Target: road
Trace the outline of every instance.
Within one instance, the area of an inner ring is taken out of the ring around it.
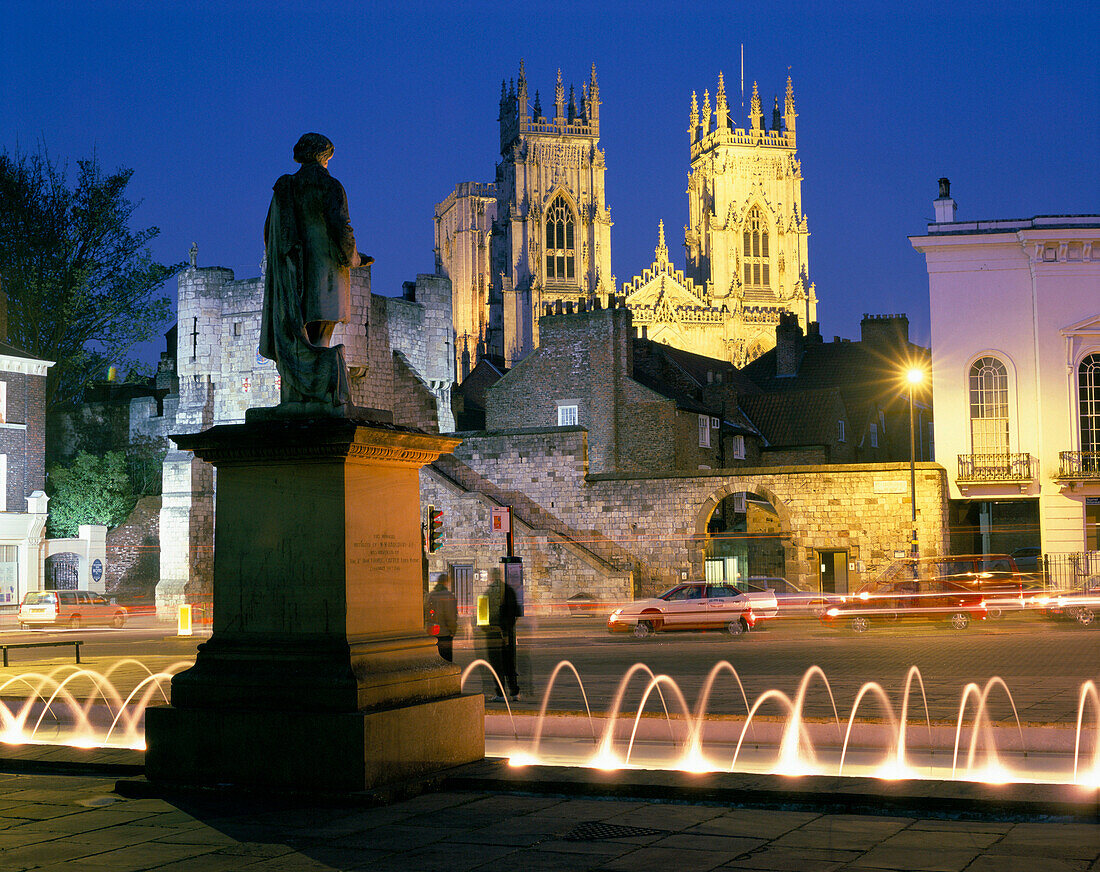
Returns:
[[[1005,681],[1021,719],[1035,723],[1076,722],[1081,683],[1100,680],[1100,630],[1028,616],[1009,617],[956,631],[939,624],[904,625],[857,634],[825,628],[813,620],[780,622],[735,638],[719,632],[666,634],[643,640],[607,633],[598,618],[575,618],[575,626],[541,625],[532,618],[520,638],[521,685],[528,704],[541,704],[551,672],[560,661],[568,659],[578,671],[594,711],[610,709],[618,682],[634,662],[674,678],[693,710],[706,678],[716,663],[728,660],[742,681],[749,702],[771,688],[793,697],[803,676],[812,667],[819,666],[832,689],[841,718],[846,716],[864,682],[878,682],[899,708],[909,667],[919,667],[933,719],[956,719],[964,687],[971,681],[983,685],[996,675]],[[716,681],[707,711],[744,715],[745,701],[728,671]],[[571,672],[562,672],[550,692],[549,710],[582,710],[584,703]],[[806,713],[825,717],[833,713],[825,683],[817,678],[808,686]],[[989,695],[992,718],[1007,719],[1013,715],[1007,694],[998,689]],[[882,717],[883,710],[869,697],[860,709],[861,716]],[[455,660],[461,667],[471,662],[478,651],[458,646]],[[636,706],[645,683],[640,676],[633,681],[638,693],[628,695],[626,708]],[[909,705],[919,706],[919,687]],[[775,706],[761,713],[781,714]],[[647,708],[660,705],[653,699]]]
[[[634,663],[645,663],[653,672],[671,676],[693,710],[706,678],[717,662],[726,661],[737,671],[749,702],[771,688],[793,697],[804,674],[815,665],[823,671],[841,717],[846,717],[864,682],[879,682],[898,710],[909,667],[919,667],[933,719],[955,720],[964,687],[971,681],[981,686],[997,675],[1006,682],[1022,721],[1037,723],[1075,723],[1081,685],[1088,680],[1100,683],[1100,629],[1046,621],[1030,614],[977,624],[962,632],[931,624],[901,625],[857,634],[825,628],[813,620],[778,622],[735,638],[719,632],[663,634],[644,640],[607,633],[601,617],[522,619],[519,645],[523,709],[540,706],[554,668],[566,659],[578,670],[593,711],[610,710],[618,682]],[[174,626],[139,617],[122,630],[96,628],[22,631],[0,622],[0,643],[77,638],[84,640],[82,660],[101,671],[119,658],[139,658],[155,671],[192,657],[203,635],[179,640]],[[8,676],[25,669],[39,671],[74,662],[71,653],[57,647],[12,651]],[[747,707],[736,682],[728,671],[716,679],[708,712],[742,715]],[[582,711],[585,705],[575,677],[565,668],[551,689],[547,705],[551,711]],[[825,682],[815,677],[806,695],[806,714],[829,717],[833,712]],[[469,638],[456,640],[454,661],[463,668],[487,652]],[[1013,717],[1007,694],[998,688],[990,694],[991,716],[997,721]],[[637,676],[627,691],[622,710],[636,709],[645,681]],[[491,691],[482,668],[470,674],[464,689]],[[882,717],[881,705],[869,696],[860,707],[860,716]],[[919,687],[910,700],[911,707],[920,707]],[[774,703],[760,713],[782,714]],[[678,708],[674,692],[669,694],[670,708]],[[1094,707],[1087,714],[1090,723],[1098,716]],[[646,709],[660,709],[654,697]]]

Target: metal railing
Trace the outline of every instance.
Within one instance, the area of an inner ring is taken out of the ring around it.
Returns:
[[[974,482],[1027,481],[1034,480],[1033,459],[1029,453],[997,454],[982,453],[984,454],[958,454],[958,481]]]
[[[1076,451],[1061,451],[1058,477],[1064,479],[1100,479],[1100,452]]]
[[[1092,585],[1095,579],[1100,577],[1100,550],[1070,553],[1045,554],[1039,557],[1037,578],[1042,580],[1046,588],[1053,590],[1068,590],[1081,589]]]

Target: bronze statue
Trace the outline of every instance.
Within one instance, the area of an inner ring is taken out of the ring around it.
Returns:
[[[294,174],[281,176],[273,185],[273,195],[265,225],[266,269],[259,353],[275,362],[281,378],[281,406],[290,403],[320,404],[338,409],[349,402],[348,376],[343,345],[327,346],[336,323],[350,320],[350,268],[361,264],[349,219],[346,195],[343,186],[326,171],[335,148],[329,139],[317,133],[306,133],[294,146],[294,160],[303,166]]]

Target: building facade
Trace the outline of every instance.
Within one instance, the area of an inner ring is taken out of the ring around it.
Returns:
[[[392,412],[394,422],[436,432],[454,430],[450,393],[454,378],[454,353],[450,281],[435,275],[421,275],[404,285],[402,297],[372,295],[370,265],[352,269],[352,316],[349,323],[337,325],[331,342],[344,344],[353,404]],[[180,396],[160,409],[174,409],[174,420],[156,425],[171,434],[198,432],[216,424],[243,423],[247,408],[278,405],[280,396],[279,375],[273,362],[257,354],[264,284],[263,275],[239,281],[230,269],[197,266],[197,251],[192,247],[191,264],[178,275],[176,367]],[[159,610],[167,611],[210,595],[212,580],[215,483],[213,467],[171,445],[163,466],[162,502],[159,520],[161,563],[156,597]],[[143,422],[131,406],[131,432],[153,429],[153,421]]]
[[[936,454],[948,471],[952,548],[957,551],[1011,551],[1025,546],[1050,554],[1100,551],[1097,531],[1100,520],[1100,215],[1050,216],[1006,220],[958,221],[948,180],[942,178],[933,221],[924,234],[909,238],[915,249],[925,256],[929,277]]]
[[[463,182],[435,209],[436,272],[453,281],[456,367],[459,382],[487,355],[509,369],[539,345],[539,317],[546,304],[606,301],[621,290],[638,326],[645,326],[655,341],[741,365],[771,347],[780,313],[794,312],[805,331],[816,318],[817,298],[808,273],[808,223],[801,204],[801,166],[797,157],[793,85],[788,77],[783,112],[776,97],[770,125],[765,121],[755,83],[747,127],[738,127],[731,115],[721,73],[712,110],[709,92],[705,92],[701,111],[696,93],[691,97],[685,270],[676,269],[669,257],[662,220],[653,263],[619,288],[611,270],[611,213],[605,198],[606,157],[600,146],[600,92],[594,65],[579,94],[571,84],[567,95],[559,70],[552,109],[544,109],[539,91],[532,93],[521,61],[518,80],[502,84],[499,112],[501,157],[493,183]]]
[[[46,549],[45,531],[48,499],[45,494],[45,389],[48,370],[53,362],[38,359],[7,343],[6,301],[0,294],[0,608],[17,606],[26,592],[42,589]]]

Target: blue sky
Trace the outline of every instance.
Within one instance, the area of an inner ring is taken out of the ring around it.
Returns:
[[[608,204],[612,213],[612,268],[621,284],[651,263],[659,218],[669,227],[669,253],[682,268],[688,161],[687,119],[691,91],[714,90],[720,69],[739,112],[740,46],[744,44],[746,92],[757,79],[766,111],[790,72],[795,84],[804,209],[810,221],[810,273],[817,286],[822,333],[857,338],[861,313],[907,312],[917,341],[929,340],[925,265],[905,237],[924,231],[939,176],[949,176],[961,219],[1100,212],[1099,18],[1083,3],[697,3],[693,4],[388,2],[246,3],[19,3],[0,1],[0,148],[32,150],[42,141],[56,159],[73,163],[95,151],[105,168],[132,167],[138,225],[161,227],[153,252],[162,262],[184,261],[192,241],[199,246],[199,264],[231,267],[240,278],[256,275],[262,255],[262,227],[273,180],[294,168],[290,151],[299,134],[316,129],[337,144],[330,171],[345,184],[360,250],[375,256],[374,292],[397,295],[403,282],[433,268],[432,209],[460,180],[492,181],[499,153],[496,115],[501,79],[514,77],[523,57],[531,86],[551,102],[557,69],[578,88],[597,63]]]

